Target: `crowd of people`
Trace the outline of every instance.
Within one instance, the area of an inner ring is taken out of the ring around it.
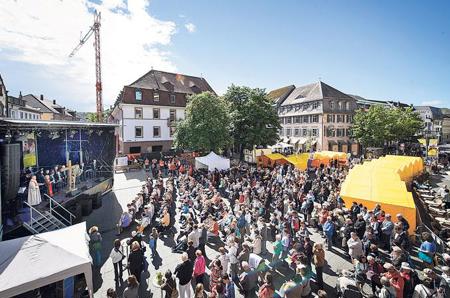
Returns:
[[[436,245],[430,233],[422,233],[418,255],[420,262],[415,262],[412,257],[414,253],[410,224],[401,214],[388,214],[383,211],[383,206],[377,204],[373,210],[355,202],[347,207],[339,194],[340,187],[352,165],[344,166],[335,162],[307,171],[301,171],[288,164],[265,168],[234,167],[226,171],[202,172],[189,167],[180,169],[182,163],[173,161],[169,172],[154,170],[136,199],[129,203],[118,225],[118,234],[136,221],[138,225],[129,242],[131,252],[127,258],[121,250],[120,239],[116,241],[110,256],[114,264],[116,282],[121,282],[123,271],[121,264],[126,259],[129,273],[128,285],[122,297],[137,297],[142,272],[148,270],[147,254],[153,257],[158,253],[158,239],[163,235],[174,238],[176,242],[171,251],[180,254],[180,264],[164,273],[164,282],[161,286],[166,298],[235,297],[236,292],[245,297],[312,297],[313,293],[321,297],[360,295],[385,298],[401,298],[450,297],[450,268],[444,266],[439,268],[440,274],[436,273]],[[338,254],[342,252],[352,265],[350,270],[330,269],[340,276],[336,285],[325,285],[322,272],[329,266],[327,260],[332,252]],[[208,256],[205,248],[208,243],[217,251],[217,256]],[[148,235],[150,254],[146,253],[143,235]],[[312,242],[312,233],[322,235],[321,241]],[[423,269],[424,276],[419,277],[419,269]],[[281,282],[275,287],[277,278]]]

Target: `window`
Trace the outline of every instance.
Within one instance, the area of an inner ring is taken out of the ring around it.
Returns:
[[[160,119],[160,109],[158,108],[153,108],[153,118],[156,119]]]
[[[171,126],[170,129],[169,133],[170,131],[170,137],[173,137],[175,133],[176,129],[176,127],[175,126]]]
[[[309,108],[309,104],[304,104],[303,106],[303,110],[307,110]]]
[[[130,154],[142,153],[141,152],[141,147],[139,146],[133,146],[135,147],[130,147],[129,150]]]
[[[308,135],[308,130],[305,128],[303,128],[302,131],[302,136],[305,137]]]
[[[155,90],[153,93],[153,99],[155,102],[159,102],[159,92]]]
[[[343,128],[339,128],[337,129],[336,130],[336,136],[339,137],[345,137],[345,129]]]
[[[351,137],[352,136],[351,131],[350,127],[349,129],[348,127],[346,130],[346,136]]]
[[[170,109],[170,115],[169,119],[170,123],[172,123],[176,121],[176,109]]]
[[[20,113],[20,119],[23,119],[24,117],[22,110]]]
[[[343,115],[338,115],[340,114],[336,115],[336,121],[337,123],[341,123],[344,122],[344,118]]]
[[[135,129],[135,138],[143,138],[143,127],[141,126],[136,126]]]
[[[152,146],[152,152],[162,152],[163,148],[163,147],[162,145],[158,145],[156,146]]]
[[[353,121],[352,117],[353,119],[352,115],[346,115],[346,123],[352,123],[352,119]]]
[[[334,101],[330,101],[330,109],[333,110],[335,109],[335,105]]]
[[[300,121],[301,117],[299,116],[294,116],[294,121],[292,122],[296,123],[300,123]]]
[[[344,103],[341,101],[339,101],[338,104],[338,108],[339,110],[343,110],[344,108]]]
[[[319,102],[313,102],[312,105],[312,109],[317,109],[319,106]]]
[[[287,129],[286,130],[286,136],[289,137],[291,136],[291,129],[289,128]]]
[[[305,115],[304,117],[303,115],[303,123],[309,123],[309,115]]]
[[[333,115],[329,114],[328,116],[327,114],[327,122],[330,123],[334,123],[335,121],[335,115]]]
[[[312,129],[311,131],[311,135],[315,137],[319,136],[318,135],[318,129]]]
[[[175,94],[170,94],[170,100],[171,104],[175,104],[176,100],[176,98]]]
[[[350,111],[350,102],[348,101],[346,102],[345,103],[345,109],[348,111]]]
[[[158,126],[154,126],[153,129],[153,137],[155,138],[159,138],[161,136],[160,133],[160,127]]]
[[[328,128],[327,131],[327,137],[335,137],[335,132],[334,128]]]
[[[317,115],[311,115],[311,123],[318,123],[319,121],[319,116]]]
[[[15,111],[13,111],[15,110],[11,111],[11,117],[14,119],[16,115],[15,116]]]
[[[294,130],[294,136],[299,136],[299,131],[301,130],[297,128],[295,129]]]
[[[135,91],[135,100],[138,101],[142,101],[142,91],[138,89],[136,90]]]
[[[142,119],[143,117],[143,109],[141,108],[135,108],[135,119]]]
[[[290,124],[292,123],[292,117],[288,117],[286,118],[287,122],[285,123]]]

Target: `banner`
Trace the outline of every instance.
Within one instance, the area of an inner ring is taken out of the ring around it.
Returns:
[[[37,165],[36,144],[35,134],[34,133],[30,133],[25,135],[25,138],[23,142],[22,141],[23,147],[23,160],[24,168],[33,167]]]

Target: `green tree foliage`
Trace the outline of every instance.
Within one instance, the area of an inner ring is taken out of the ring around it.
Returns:
[[[276,108],[272,106],[272,102],[268,98],[265,90],[257,88],[253,89],[248,87],[231,85],[224,96],[224,100],[228,103],[231,117],[231,133],[234,143],[240,150],[242,158],[243,149],[251,149],[255,146],[265,146],[274,144],[279,140],[278,132],[281,127],[279,121]]]
[[[353,137],[365,146],[368,147],[381,147],[390,142],[397,142],[409,139],[419,132],[423,125],[422,121],[418,113],[414,112],[412,108],[390,108],[380,105],[372,106],[367,110],[358,110],[353,118],[352,133]]]
[[[97,113],[89,112],[86,115],[86,120],[89,122],[99,122],[98,120]],[[112,111],[110,110],[112,109],[107,109],[103,111],[103,121],[106,123]]]
[[[230,129],[230,119],[226,103],[220,98],[209,92],[205,92],[200,94],[194,95],[189,97],[186,109],[186,118],[178,123],[174,139],[175,146],[180,149],[188,149],[198,151],[208,152],[212,150],[217,152],[225,148],[231,144]]]

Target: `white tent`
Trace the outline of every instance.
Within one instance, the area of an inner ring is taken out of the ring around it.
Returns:
[[[230,168],[230,160],[224,157],[218,155],[211,151],[208,155],[201,157],[196,157],[195,160],[195,165],[197,169],[202,168],[206,168],[210,171],[214,171],[215,169],[220,170],[226,170]]]
[[[84,274],[91,298],[93,297],[93,286],[92,279],[91,258],[89,253],[88,238],[86,231],[86,223],[85,222],[55,231],[20,238],[6,241],[0,242],[0,297],[5,298],[15,296],[70,277],[80,274]]]

